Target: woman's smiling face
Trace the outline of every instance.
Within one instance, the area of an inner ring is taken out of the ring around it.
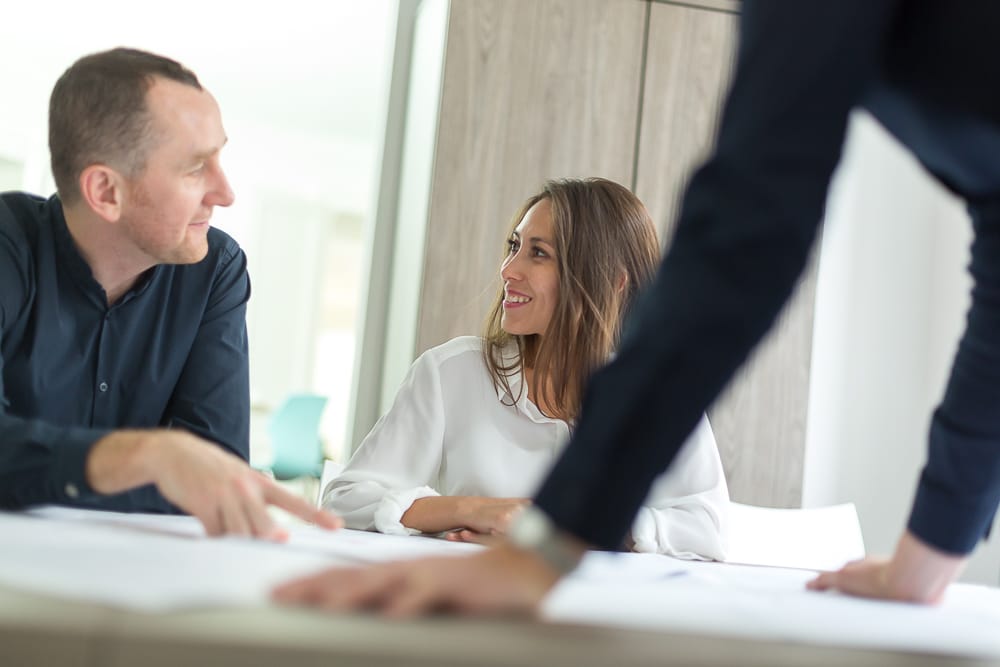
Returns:
[[[552,317],[559,295],[559,278],[555,250],[555,243],[550,200],[544,197],[528,210],[508,240],[509,252],[501,267],[501,276],[504,288],[503,312],[501,326],[508,334],[517,335],[544,334]]]

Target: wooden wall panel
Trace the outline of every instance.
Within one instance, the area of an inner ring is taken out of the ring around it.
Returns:
[[[461,0],[451,2],[441,105],[428,226],[416,353],[460,334],[477,334],[495,292],[506,232],[514,209],[548,177],[603,176],[630,185],[633,177],[633,153],[639,110],[646,3],[633,0]]]
[[[723,11],[731,13],[737,13],[741,5],[741,0],[651,0],[655,3],[670,4],[690,7]]]
[[[786,307],[772,330],[752,355],[717,402],[708,412],[719,446],[732,499],[744,503],[774,507],[801,507],[812,343],[812,334],[817,265],[814,257],[807,268],[792,300]]]
[[[731,13],[654,2],[651,9],[649,41],[635,191],[645,201],[669,245],[680,199],[692,170],[703,161],[711,147],[722,99],[730,78],[736,44],[737,17]],[[732,498],[740,502],[779,507],[800,507],[811,350],[816,262],[811,263],[792,303],[786,308],[775,327],[709,413],[719,446]]]
[[[729,82],[736,38],[737,17],[733,14],[653,2],[651,9],[649,37],[635,187],[635,192],[644,202],[657,223],[662,242],[670,238],[679,200],[693,168],[702,162],[710,149],[724,92]]]

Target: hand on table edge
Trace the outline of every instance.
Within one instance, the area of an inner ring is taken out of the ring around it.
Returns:
[[[853,596],[926,604],[936,604],[940,602],[949,584],[960,575],[968,560],[967,556],[946,553],[929,546],[908,531],[901,537],[892,558],[870,557],[849,563],[839,570],[823,573],[807,583],[807,589],[819,591],[834,590]]]
[[[531,615],[536,613],[543,599],[560,579],[559,573],[533,552],[521,549],[504,541],[498,545],[473,555],[435,557],[373,565],[368,567],[332,568],[279,585],[272,592],[272,600],[282,604],[310,606],[330,611],[366,610],[379,612],[388,617],[405,618],[437,612],[447,612],[472,615],[501,614]]]

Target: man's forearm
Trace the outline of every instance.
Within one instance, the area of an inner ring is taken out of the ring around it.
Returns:
[[[114,431],[102,438],[94,445],[87,459],[86,468],[86,478],[92,489],[100,494],[115,494],[155,482],[156,431],[130,430]]]

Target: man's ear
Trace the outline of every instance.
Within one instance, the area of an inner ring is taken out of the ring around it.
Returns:
[[[109,222],[116,222],[121,216],[123,200],[123,180],[118,172],[106,165],[100,164],[91,164],[80,173],[79,186],[82,198],[93,211],[103,219]]]

